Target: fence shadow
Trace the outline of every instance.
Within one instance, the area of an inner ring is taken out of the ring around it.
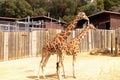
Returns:
[[[52,80],[57,80],[57,74],[55,73],[53,74],[49,74],[45,75],[47,79]],[[38,77],[34,75],[35,76],[30,75],[32,76],[27,76],[27,78],[35,80],[38,80]],[[66,76],[62,78],[68,79],[66,78],[73,78],[73,76],[64,75]],[[41,76],[39,76],[39,78],[44,80],[44,78],[41,74]]]
[[[45,75],[47,79],[48,77],[50,80],[57,79],[57,74],[55,73],[56,74],[51,74]],[[30,75],[32,76],[28,76],[26,77],[34,80],[37,80],[38,77],[36,76],[34,76]],[[44,79],[45,78],[41,75],[42,76],[39,76],[40,79]]]

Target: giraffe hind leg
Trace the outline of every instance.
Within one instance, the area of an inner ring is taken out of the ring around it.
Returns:
[[[59,56],[58,69],[57,76],[58,74],[58,80],[62,80],[62,74],[64,77],[65,79],[65,74],[63,61],[64,56],[61,54]],[[62,69],[62,70],[61,71],[61,69]],[[62,73],[63,71],[63,74]]]
[[[62,60],[61,64],[63,71],[63,76],[65,79],[65,73],[63,61]]]
[[[50,55],[49,53],[46,57],[42,58],[41,62],[40,62],[38,74],[38,80],[39,78],[39,73],[41,67],[42,72],[42,76],[43,76],[45,80],[46,78],[44,72],[44,68],[46,65],[50,56]]]
[[[44,69],[42,67],[42,75],[45,80],[46,78],[44,73]],[[39,76],[41,64],[39,64],[38,75],[38,80],[40,79]]]
[[[61,62],[58,62],[58,71],[57,72],[58,80],[62,80],[61,68]]]
[[[44,79],[46,79],[44,72],[44,68],[46,65],[49,59],[50,55],[49,53],[45,58],[43,63],[41,67],[42,71],[42,76],[43,74]]]
[[[40,67],[42,70],[42,75],[44,78],[45,79],[46,79],[43,68],[42,67],[42,62],[44,61],[43,57],[41,61],[39,64],[38,75],[38,80],[41,79],[39,77],[40,71]]]
[[[63,70],[63,75],[65,79],[65,72],[63,63],[61,63],[61,66]],[[57,62],[56,65],[56,73],[58,73],[59,66],[59,62]]]
[[[76,55],[73,55],[73,78],[76,78]]]

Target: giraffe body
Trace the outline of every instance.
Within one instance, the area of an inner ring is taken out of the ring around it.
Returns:
[[[85,37],[89,30],[89,29],[93,29],[96,30],[96,28],[91,24],[89,24],[85,29],[74,38],[72,40],[71,39],[69,43],[64,43],[65,47],[64,49],[63,47],[63,49],[65,53],[65,54],[70,55],[74,56],[73,57],[73,77],[75,78],[76,77],[75,72],[76,72],[75,65],[76,58],[77,54],[81,51],[79,51],[79,46],[77,45],[81,43],[81,42]]]
[[[71,39],[70,42],[64,42],[64,49],[63,47],[64,52],[68,55],[73,55],[73,54],[77,55],[77,53],[81,52],[79,51],[79,47],[78,44],[80,44],[83,39],[84,39],[87,34],[89,30],[89,29],[93,29],[96,30],[96,28],[91,24],[90,24],[83,30],[82,31],[82,32],[78,34],[75,38]]]
[[[50,55],[55,54],[57,54],[59,58],[58,61],[59,61],[59,65],[57,73],[58,73],[58,79],[61,80],[62,79],[61,76],[61,69],[60,68],[64,66],[63,63],[63,55],[62,48],[64,47],[64,43],[68,37],[71,33],[72,31],[75,27],[77,23],[80,19],[84,19],[88,21],[89,20],[87,16],[86,17],[85,13],[82,12],[78,13],[78,14],[67,28],[64,28],[66,29],[57,34],[55,38],[51,41],[50,41],[45,45],[43,46],[42,51],[42,58],[40,64],[40,66],[42,70],[42,74],[44,77],[45,79],[44,70],[44,69],[49,59]],[[40,69],[38,72],[38,80],[39,78],[39,73]]]

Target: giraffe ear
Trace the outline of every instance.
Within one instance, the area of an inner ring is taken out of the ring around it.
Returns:
[[[89,25],[91,29],[96,30],[97,30],[93,24],[91,24]]]
[[[89,19],[83,11],[82,14],[83,19],[88,21]]]

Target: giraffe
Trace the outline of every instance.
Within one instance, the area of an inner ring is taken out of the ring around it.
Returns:
[[[88,21],[89,20],[85,13],[83,12],[79,12],[75,17],[73,21],[69,24],[67,28],[64,28],[66,29],[62,31],[55,36],[53,40],[48,42],[43,46],[42,51],[42,58],[39,66],[38,75],[38,80],[39,78],[39,72],[41,67],[42,71],[42,74],[44,78],[46,78],[44,73],[44,69],[47,63],[50,56],[54,54],[57,54],[59,59],[59,64],[63,66],[62,62],[62,58],[63,60],[61,49],[63,45],[64,47],[64,44],[63,44],[71,33],[74,28],[75,28],[77,23],[80,19],[84,19]],[[60,71],[61,66],[60,65],[57,72],[58,78],[60,80],[61,80],[61,76]]]
[[[81,52],[79,50],[79,46],[77,45],[81,43],[81,42],[85,37],[89,30],[90,29],[96,30],[97,29],[93,26],[95,25],[89,24],[88,24],[86,28],[74,38],[69,41],[71,42],[66,43],[68,42],[64,43],[63,52],[68,55],[72,55],[73,57],[73,65],[72,63],[73,67],[73,77],[76,78],[76,73],[75,75],[76,69],[75,68],[75,64],[77,53]]]

